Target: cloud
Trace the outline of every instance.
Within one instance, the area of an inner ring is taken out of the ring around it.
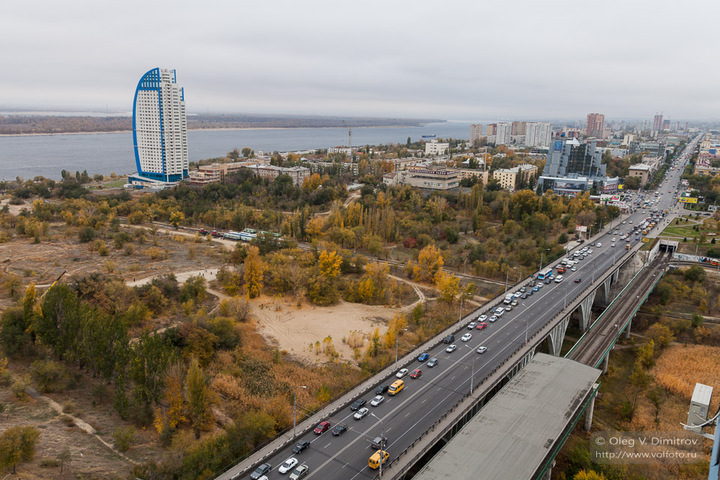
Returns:
[[[516,0],[497,2],[371,0],[360,2],[270,0],[263,2],[207,1],[150,2],[131,0],[120,2],[27,0],[0,5],[0,41],[3,45],[3,73],[0,80],[6,106],[130,109],[136,83],[144,72],[156,66],[177,69],[179,82],[185,87],[188,111],[355,115],[429,116],[451,118],[520,118],[583,117],[588,111],[601,111],[608,117],[648,117],[661,110],[672,119],[718,117],[716,38],[710,19],[720,18],[720,2],[690,0],[685,2],[608,0],[592,4],[556,0],[544,1]]]

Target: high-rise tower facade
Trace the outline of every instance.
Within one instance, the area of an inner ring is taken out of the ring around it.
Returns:
[[[586,134],[589,137],[604,138],[604,115],[597,113],[591,113],[587,115]]]
[[[663,128],[663,115],[661,114],[657,114],[654,116],[653,123],[653,131],[657,131],[658,132],[662,130]]]
[[[137,181],[159,182],[165,184],[178,182],[188,176],[188,159],[187,126],[184,97],[184,90],[177,84],[175,70],[155,68],[144,74],[137,85],[133,108],[133,138],[136,164],[138,171],[131,179]]]

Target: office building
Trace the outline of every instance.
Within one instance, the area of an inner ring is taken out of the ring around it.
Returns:
[[[516,136],[522,135],[526,135],[526,128],[527,122],[515,121],[512,122],[512,128],[511,126],[512,131],[511,135]]]
[[[552,133],[552,125],[549,123],[527,123],[525,127],[525,145],[529,147],[542,147],[547,148],[550,144]]]
[[[184,90],[176,83],[176,70],[154,68],[143,75],[136,88],[133,109],[133,139],[137,173],[129,176],[129,183],[140,186],[168,187],[188,177],[188,160],[187,127],[184,97]]]
[[[425,155],[444,155],[449,148],[449,143],[438,143],[436,139],[426,143],[425,146]]]
[[[601,193],[612,193],[618,190],[619,177],[610,178],[606,177],[606,166],[602,164],[602,152],[596,148],[595,142],[581,143],[576,139],[556,140],[551,147],[542,176],[538,179],[542,191],[552,190],[559,194],[574,195],[594,188]]]
[[[662,130],[663,124],[663,115],[661,114],[657,114],[654,116],[653,125],[653,129],[651,130],[658,132]]]
[[[596,113],[591,113],[587,115],[586,134],[588,137],[603,138],[604,132],[604,115]]]
[[[470,138],[470,142],[473,143],[477,141],[480,141],[481,138],[483,133],[482,124],[471,124]]]
[[[493,177],[500,185],[504,189],[513,191],[517,188],[532,188],[534,183],[534,178],[537,173],[538,169],[536,166],[528,164],[522,164],[516,167],[508,169],[499,169],[493,172]]]

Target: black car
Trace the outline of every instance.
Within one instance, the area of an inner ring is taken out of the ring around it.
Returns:
[[[443,341],[445,344],[451,344],[454,340],[455,342],[455,336],[452,334],[448,335],[443,339]]]
[[[265,464],[261,464],[251,475],[250,478],[253,480],[257,480],[262,476],[269,472],[272,468],[272,466],[268,463],[263,463]]]
[[[342,434],[346,431],[347,431],[348,426],[346,424],[340,423],[333,428],[332,433],[333,436],[339,436]]]
[[[546,284],[550,284],[552,280],[551,278],[547,278],[544,283]]]
[[[293,449],[293,453],[297,454],[302,452],[308,448],[310,447],[310,441],[304,440],[296,444]]]
[[[362,407],[366,404],[366,400],[364,399],[358,399],[351,405],[351,409],[352,411],[356,411]]]
[[[376,395],[381,395],[387,392],[389,387],[388,385],[382,385],[378,387],[375,392]]]

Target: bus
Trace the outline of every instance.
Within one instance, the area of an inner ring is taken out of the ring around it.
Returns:
[[[544,280],[550,278],[552,278],[552,272],[553,272],[552,268],[548,268],[544,270],[543,270],[538,273],[537,278],[539,280]]]

